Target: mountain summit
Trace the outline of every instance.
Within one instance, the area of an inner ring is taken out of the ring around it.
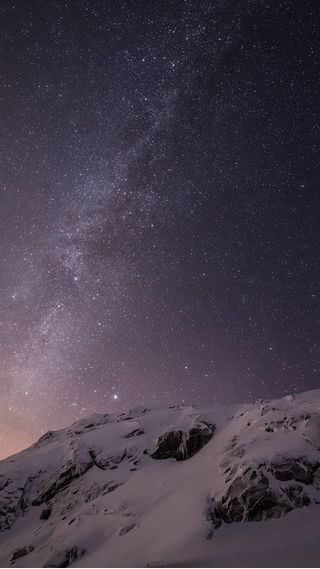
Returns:
[[[316,566],[320,551],[318,532],[320,493],[320,390],[282,398],[234,406],[200,408],[173,405],[168,408],[134,408],[127,413],[95,415],[77,422],[68,428],[46,433],[31,448],[0,462],[0,567],[88,567],[235,566],[298,565]]]

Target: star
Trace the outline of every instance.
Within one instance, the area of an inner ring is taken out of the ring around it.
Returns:
[[[280,396],[288,391],[318,388],[320,356],[318,340],[317,285],[319,250],[317,168],[320,153],[315,106],[318,95],[319,58],[313,57],[318,44],[315,2],[306,11],[303,3],[277,2],[270,5],[234,3],[232,10],[221,9],[212,2],[181,2],[172,10],[163,2],[116,2],[73,2],[31,3],[27,11],[22,1],[1,10],[2,22],[6,34],[3,57],[7,72],[0,86],[0,100],[8,111],[2,116],[0,143],[1,163],[0,285],[0,433],[8,423],[14,435],[7,453],[19,450],[21,429],[30,443],[44,431],[64,427],[71,410],[72,421],[91,413],[108,413],[112,407],[132,408],[155,400],[165,406],[182,398],[189,404],[233,403]]]

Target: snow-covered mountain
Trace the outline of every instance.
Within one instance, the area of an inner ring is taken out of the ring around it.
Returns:
[[[213,406],[201,409],[179,405],[166,408],[138,408],[122,414],[94,415],[62,430],[47,433],[29,449],[0,462],[0,566],[31,567],[181,566],[215,566],[318,565],[320,550],[319,530],[320,504],[320,390],[276,400],[228,407]]]

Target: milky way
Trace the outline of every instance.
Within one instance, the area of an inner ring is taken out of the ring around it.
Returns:
[[[0,6],[1,45],[0,300],[1,311],[0,380],[0,417],[1,457],[24,447],[46,430],[57,428],[90,413],[117,410],[140,404],[179,402],[193,403],[245,401],[260,397],[272,397],[319,386],[319,220],[319,67],[317,2],[297,3],[286,1],[132,1],[109,2],[103,0],[3,2]]]

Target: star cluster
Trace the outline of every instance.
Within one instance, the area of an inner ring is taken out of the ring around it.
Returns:
[[[2,109],[0,195],[1,214],[0,237],[0,435],[2,457],[30,443],[44,431],[65,425],[84,415],[155,402],[165,404],[176,401],[194,403],[243,401],[319,387],[319,332],[319,66],[317,2],[204,0],[159,1],[51,0],[20,2],[5,0],[0,5],[1,44],[0,101]]]

